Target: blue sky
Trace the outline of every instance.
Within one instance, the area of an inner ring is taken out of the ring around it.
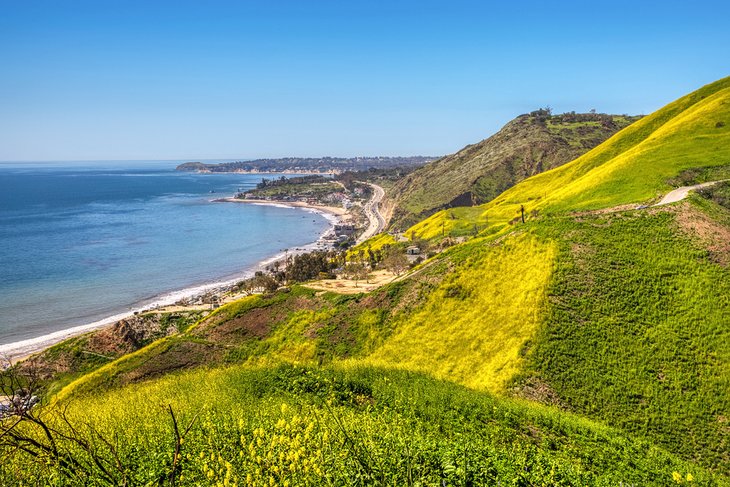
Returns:
[[[596,110],[613,113],[649,113],[687,92],[730,74],[730,38],[727,33],[728,1],[490,2],[440,1],[183,1],[66,1],[0,0],[0,160],[225,159],[290,156],[433,155],[447,154],[490,135],[515,116],[546,105],[558,112]]]

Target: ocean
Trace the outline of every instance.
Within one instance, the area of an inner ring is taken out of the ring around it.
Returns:
[[[174,171],[177,162],[144,161],[116,162],[92,163],[0,163],[0,354],[21,342],[33,342],[70,328],[105,322],[156,303],[170,303],[203,287],[236,279],[249,273],[264,261],[285,251],[312,244],[332,225],[326,216],[306,209],[216,202],[211,200],[254,187],[262,178],[262,174],[200,174]]]

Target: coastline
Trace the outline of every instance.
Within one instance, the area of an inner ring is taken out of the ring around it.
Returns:
[[[281,202],[265,200],[241,200],[231,197],[211,200],[215,202],[224,202],[247,203],[280,207],[298,208],[308,212],[320,214],[329,221],[329,228],[320,234],[317,240],[293,249],[289,249],[262,260],[242,271],[223,276],[211,282],[206,282],[178,290],[165,291],[149,299],[133,304],[131,309],[90,323],[74,326],[36,337],[0,345],[0,368],[6,363],[13,365],[41,352],[65,340],[108,327],[137,314],[159,311],[164,313],[166,308],[178,305],[181,301],[198,299],[208,294],[221,295],[229,291],[232,286],[242,280],[253,276],[255,272],[263,270],[272,263],[284,259],[287,254],[294,255],[315,250],[326,246],[325,237],[333,231],[334,227],[347,213],[341,208],[312,205],[302,202]]]
[[[333,215],[342,218],[348,213],[344,208],[309,204],[309,203],[298,201],[284,201],[276,200],[254,199],[241,199],[233,197],[226,197],[212,200],[214,202],[242,203],[280,207],[299,208],[314,210],[316,210],[321,213]]]

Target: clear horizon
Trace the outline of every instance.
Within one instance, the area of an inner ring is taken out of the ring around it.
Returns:
[[[235,160],[284,157],[445,155],[490,136],[515,116],[548,105],[558,114],[565,111],[647,114],[693,90],[730,74],[729,44],[725,24],[730,7],[720,1],[680,2],[544,3],[525,1],[508,5],[471,2],[303,2],[154,2],[131,1],[117,4],[81,1],[69,4],[47,1],[5,4],[0,22],[0,63],[5,67],[0,86],[0,162]]]

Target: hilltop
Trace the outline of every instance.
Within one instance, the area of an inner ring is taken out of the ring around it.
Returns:
[[[86,374],[57,387],[59,445],[82,462],[73,479],[89,480],[103,476],[93,454],[101,455],[113,478],[178,478],[185,486],[214,481],[252,485],[390,484],[503,485],[729,485],[730,347],[730,183],[718,183],[669,206],[650,206],[675,187],[730,178],[730,77],[704,87],[635,122],[571,162],[525,179],[481,206],[444,209],[406,230],[412,241],[396,243],[392,236],[380,235],[352,250],[350,259],[411,244],[423,246],[425,259],[401,277],[367,293],[346,295],[297,284],[230,303],[191,324],[187,320],[173,333],[105,363],[85,363]],[[0,465],[0,478],[13,480],[67,475],[57,456],[41,455],[46,463],[12,449],[11,434],[1,446],[14,460]],[[91,422],[90,442],[76,444],[66,422]],[[32,439],[44,438],[36,423],[24,424]],[[185,443],[174,440],[190,424]]]
[[[549,109],[541,109],[518,117],[507,124],[493,136],[421,167],[395,185],[388,195],[393,214],[391,221],[393,227],[404,229],[439,210],[446,208],[478,205],[488,202],[519,181],[569,162],[603,142],[617,132],[640,118],[636,116],[589,113],[584,114],[568,113],[553,116]]]

